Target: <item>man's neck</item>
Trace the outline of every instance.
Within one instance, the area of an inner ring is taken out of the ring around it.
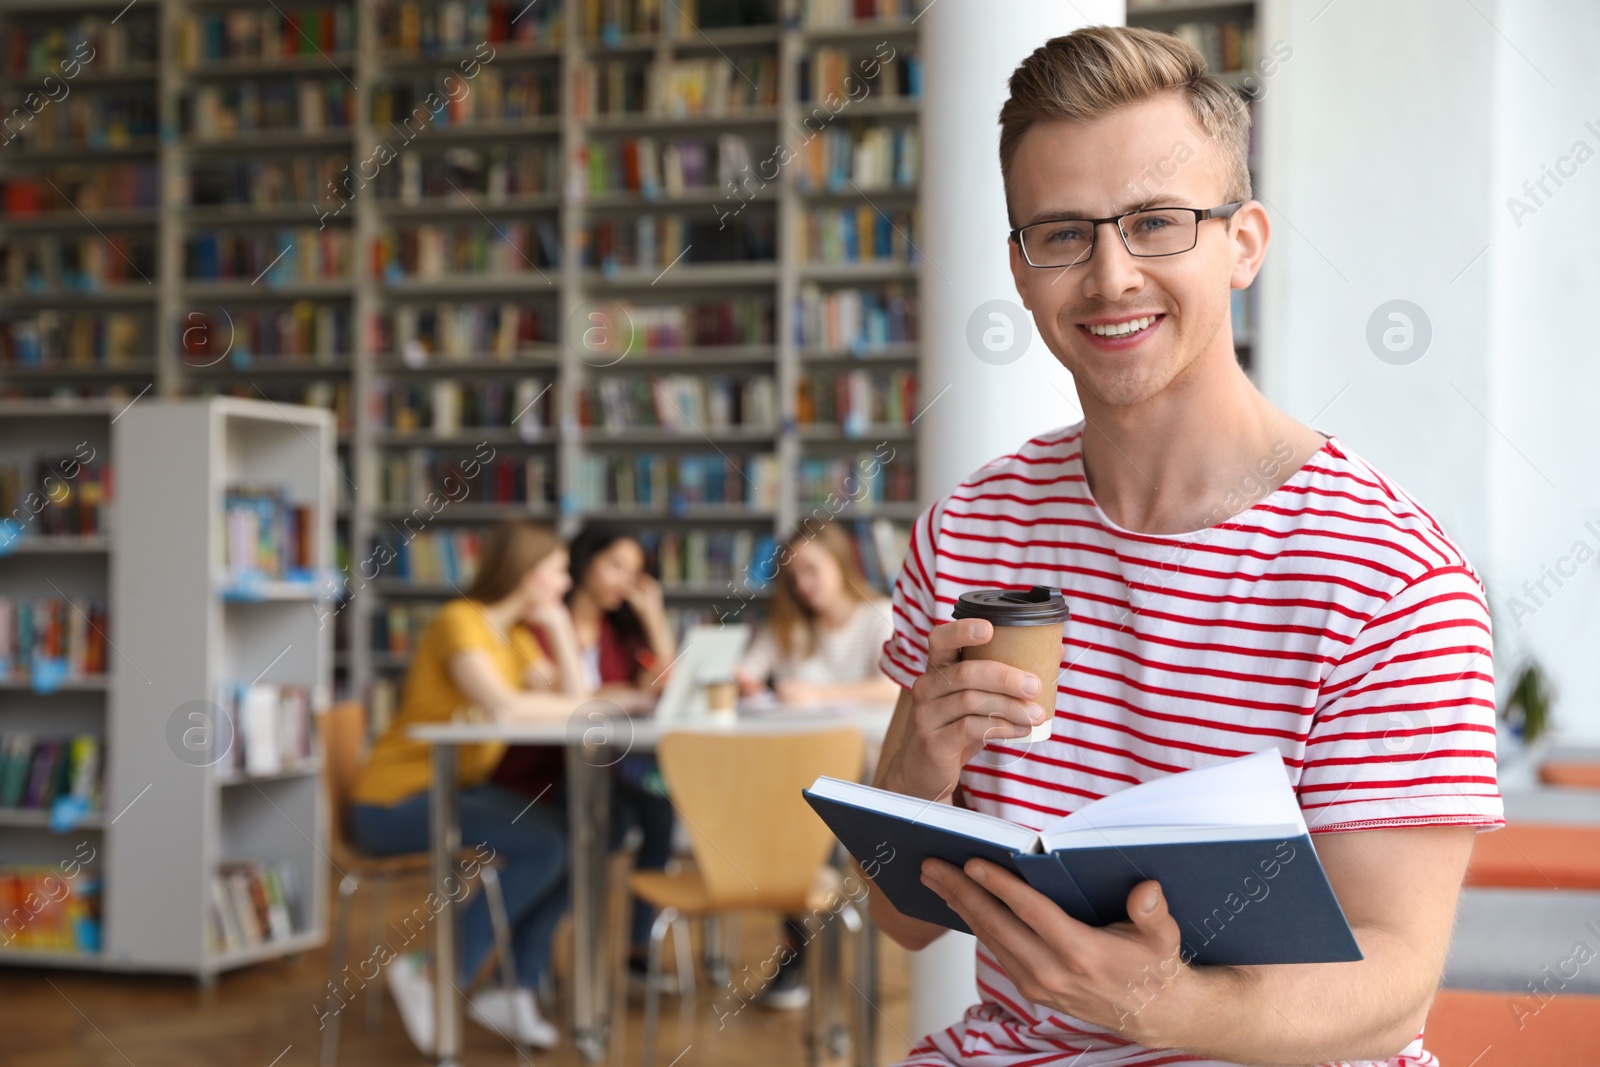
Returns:
[[[1224,357],[1212,353],[1196,361],[1155,397],[1135,406],[1106,405],[1079,394],[1084,407],[1083,462],[1091,495],[1110,519],[1123,529],[1156,534],[1186,533],[1212,526],[1250,507],[1289,479],[1323,443],[1324,437],[1275,408],[1255,388],[1228,352]]]

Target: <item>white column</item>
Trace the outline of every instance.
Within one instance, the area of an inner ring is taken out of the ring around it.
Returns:
[[[950,491],[973,470],[1037,434],[1081,417],[1070,377],[1045,346],[1018,299],[1008,265],[1006,212],[998,158],[998,113],[1007,96],[1007,82],[1018,62],[1047,40],[1088,24],[1124,24],[1122,0],[1006,0],[937,0],[921,18],[924,77],[921,229],[924,263],[921,274],[921,392],[928,407],[918,422],[919,492],[926,502]],[[949,933],[911,958],[911,1021],[913,1038],[953,1024],[977,998],[973,938]]]

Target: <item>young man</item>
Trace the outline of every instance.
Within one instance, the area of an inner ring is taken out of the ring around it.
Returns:
[[[904,794],[971,807],[1035,828],[1128,785],[1273,746],[1282,753],[1327,874],[1366,957],[1359,963],[1200,968],[1179,957],[1179,932],[1155,881],[1133,888],[1126,923],[1100,929],[1082,926],[1018,879],[992,864],[926,862],[922,877],[976,932],[980,1002],[954,1027],[921,1040],[906,1065],[1291,1064],[1435,1065],[1419,1034],[1440,976],[1474,831],[1503,823],[1495,772],[1491,643],[1484,589],[1463,554],[1422,506],[1339,443],[1279,412],[1256,391],[1234,360],[1229,291],[1249,286],[1262,263],[1271,229],[1246,172],[1249,116],[1235,92],[1175,37],[1099,26],[1048,42],[1017,68],[1000,119],[1015,285],[1051,350],[1073,374],[1085,418],[991,463],[920,517],[894,599],[896,628],[881,665],[903,688],[876,783]],[[1041,694],[1034,676],[994,662],[958,660],[993,632],[982,619],[947,625],[956,597],[970,588],[1059,586],[1069,603],[1058,692]],[[927,944],[944,929],[901,915],[876,892],[870,906],[879,927],[910,949]],[[1054,704],[1053,737],[1029,746],[1016,740]]]

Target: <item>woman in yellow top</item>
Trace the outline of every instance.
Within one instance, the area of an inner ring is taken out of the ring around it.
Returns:
[[[399,714],[377,742],[354,788],[351,830],[363,849],[378,855],[420,851],[428,846],[431,763],[428,746],[407,736],[413,725],[450,719],[459,711],[475,707],[498,719],[567,717],[587,695],[571,621],[562,599],[569,586],[567,551],[553,531],[533,524],[512,521],[494,529],[484,541],[477,573],[465,596],[442,607],[420,638],[404,684]],[[552,1047],[559,1037],[555,1027],[541,1017],[533,993],[548,962],[553,932],[568,903],[566,827],[558,798],[530,805],[526,797],[486,782],[506,747],[497,743],[461,747],[459,754],[461,839],[491,850],[502,862],[500,878],[512,929],[512,947],[519,987],[512,995],[491,988],[473,996],[468,1016],[487,1027],[540,1047]],[[434,1000],[420,955],[398,956],[385,971],[408,1033],[420,1050],[430,1055],[434,1042]],[[480,893],[461,917],[460,988],[467,988],[490,954],[494,936],[485,900]],[[547,657],[532,631],[537,625],[553,652]]]

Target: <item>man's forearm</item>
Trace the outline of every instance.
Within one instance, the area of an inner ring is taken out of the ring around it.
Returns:
[[[867,875],[859,863],[852,859],[851,864],[857,876],[872,887],[867,900],[869,915],[875,926],[903,948],[914,951],[923,948],[946,932],[945,928],[925,921],[906,916],[898,911]]]
[[[1360,962],[1249,967],[1197,967],[1163,989],[1157,979],[1133,991],[1133,1007],[1120,1023],[1143,1043],[1242,1064],[1313,1064],[1390,1058],[1420,1034],[1434,985],[1414,948],[1386,930],[1355,929],[1365,957]]]

